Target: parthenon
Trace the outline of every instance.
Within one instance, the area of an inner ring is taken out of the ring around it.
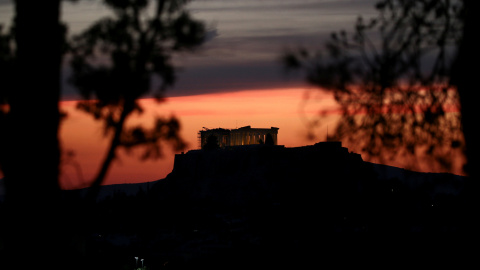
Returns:
[[[211,136],[215,136],[217,138],[218,146],[222,148],[229,146],[235,146],[246,145],[270,143],[270,144],[277,145],[277,137],[279,128],[275,127],[267,128],[251,128],[251,126],[245,126],[240,128],[234,129],[225,129],[221,128],[211,129],[204,128],[204,129],[198,132],[198,135],[200,146],[202,150],[207,142],[207,138]]]

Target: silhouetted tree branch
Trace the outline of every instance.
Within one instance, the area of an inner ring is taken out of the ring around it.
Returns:
[[[115,159],[117,149],[145,146],[146,150],[142,158],[158,158],[161,154],[161,140],[170,141],[176,151],[182,149],[185,145],[179,134],[179,122],[174,118],[157,118],[153,128],[148,130],[141,127],[129,128],[125,126],[126,119],[132,114],[144,112],[137,101],[151,92],[151,81],[153,77],[161,78],[161,84],[154,93],[160,102],[164,90],[174,84],[176,70],[171,61],[173,55],[186,50],[192,50],[202,43],[204,39],[205,29],[202,23],[191,18],[183,6],[190,1],[175,0],[155,1],[127,1],[109,0],[105,3],[115,11],[115,17],[101,19],[83,33],[75,37],[71,45],[73,74],[72,81],[87,101],[81,102],[78,107],[104,123],[105,135],[112,138],[106,155],[99,172],[92,182],[92,186],[97,187],[101,184],[111,163]],[[148,15],[148,9],[152,5],[156,5],[154,15]]]
[[[62,115],[59,110],[61,61],[67,47],[65,41],[66,28],[60,22],[60,0],[46,1],[32,1],[16,0],[15,5],[15,17],[12,29],[5,31],[0,27],[0,71],[2,75],[2,88],[0,92],[0,168],[5,177],[6,200],[2,207],[3,221],[0,229],[1,267],[10,266],[8,262],[21,262],[26,268],[47,267],[52,269],[68,267],[81,255],[72,250],[73,232],[80,227],[69,222],[71,208],[65,210],[60,197],[59,176],[60,150],[58,130]],[[100,170],[91,185],[99,187],[119,147],[130,148],[142,145],[147,147],[143,158],[160,156],[160,141],[171,143],[176,150],[184,148],[184,144],[179,135],[180,125],[175,118],[159,118],[151,129],[140,127],[125,127],[126,120],[131,114],[143,112],[136,100],[149,94],[152,76],[160,77],[162,84],[155,93],[160,101],[164,90],[175,82],[175,69],[170,60],[174,53],[193,49],[203,42],[204,30],[203,24],[192,19],[184,7],[190,1],[180,0],[137,1],[129,0],[105,0],[106,4],[115,10],[115,17],[103,19],[93,25],[69,44],[69,53],[75,73],[73,79],[84,98],[93,100],[80,103],[79,107],[104,122],[105,134],[111,136],[112,140]],[[154,1],[157,5],[152,17],[147,16],[147,9]]]
[[[417,1],[384,0],[375,4],[378,15],[367,21],[360,16],[357,21],[354,32],[351,36],[344,31],[332,34],[323,51],[311,52],[303,48],[286,53],[283,57],[284,65],[290,69],[299,69],[305,72],[307,81],[311,84],[332,92],[342,110],[343,114],[333,137],[345,140],[356,146],[357,150],[368,154],[369,158],[375,158],[382,162],[402,159],[410,161],[409,168],[416,168],[416,157],[423,155],[432,156],[435,164],[447,169],[451,166],[451,150],[464,147],[459,110],[458,92],[450,80],[451,67],[461,36],[462,22],[460,15],[462,7],[461,2],[448,0],[438,1],[425,0]]]
[[[58,254],[62,241],[62,231],[57,214],[61,212],[59,201],[60,190],[58,182],[60,149],[58,138],[58,129],[61,115],[58,108],[60,93],[60,66],[65,30],[59,22],[60,4],[59,0],[45,2],[17,0],[15,4],[15,16],[12,31],[6,34],[1,33],[0,64],[2,71],[2,86],[0,97],[0,121],[1,131],[0,140],[0,162],[2,171],[5,177],[6,199],[1,232],[6,248],[5,253],[11,261],[24,261],[27,268],[29,263],[40,265],[47,265],[43,250]],[[22,256],[26,254],[30,255],[27,261]],[[50,247],[45,247],[45,243],[51,243]]]

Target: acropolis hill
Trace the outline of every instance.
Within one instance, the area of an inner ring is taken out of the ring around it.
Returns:
[[[472,202],[477,196],[476,189],[464,178],[448,174],[419,173],[363,161],[361,156],[351,152],[339,142],[326,141],[300,147],[267,144],[227,145],[194,150],[176,155],[173,171],[165,178],[155,182],[144,193],[142,188],[133,200],[122,194],[114,196],[103,204],[92,205],[90,224],[103,224],[101,228],[120,228],[113,235],[128,236],[137,231],[131,242],[137,252],[137,242],[150,247],[149,261],[158,258],[163,270],[166,257],[175,266],[168,269],[249,269],[253,265],[265,269],[277,268],[308,269],[318,261],[336,263],[361,256],[368,259],[388,256],[396,252],[403,258],[406,246],[413,254],[424,254],[425,250],[450,251],[450,247],[470,247],[451,238],[446,240],[444,232],[461,234],[470,229],[477,210]],[[130,212],[142,219],[126,217]],[[119,252],[112,253],[117,261]],[[387,174],[378,173],[385,168]]]
[[[359,170],[359,166],[363,166],[363,161],[360,155],[355,153],[349,152],[348,149],[342,146],[341,142],[320,142],[313,145],[289,148],[282,145],[276,145],[260,144],[233,146],[226,146],[210,150],[205,149],[197,150],[192,150],[185,153],[175,155],[174,167],[171,174],[193,177],[201,177],[208,176],[213,177],[222,176],[228,176],[256,178],[274,177],[278,179],[283,178],[296,177],[300,175],[307,177],[311,177],[315,175],[320,178],[333,175],[340,176],[347,173]]]
[[[199,179],[204,178],[231,178],[252,180],[256,179],[260,182],[270,179],[280,182],[290,179],[301,178],[321,178],[325,180],[329,178],[352,178],[361,171],[364,163],[360,155],[355,153],[349,152],[347,148],[343,147],[341,142],[335,141],[321,142],[306,146],[289,148],[282,145],[277,145],[277,137],[279,128],[274,127],[268,128],[251,128],[251,125],[235,129],[206,129],[199,131],[199,140],[201,149],[188,151],[188,153],[175,154],[174,167],[170,177],[193,178]],[[206,144],[213,138],[210,142],[213,146]]]

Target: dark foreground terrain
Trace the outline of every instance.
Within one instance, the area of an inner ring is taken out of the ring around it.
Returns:
[[[320,143],[315,145],[296,148],[261,145],[212,150],[197,150],[176,156],[174,169],[166,178],[147,185],[126,185],[104,188],[96,202],[86,200],[83,195],[84,190],[65,191],[65,207],[72,222],[69,232],[75,252],[67,269],[133,269],[142,265],[149,269],[285,269],[335,268],[367,266],[386,269],[396,266],[459,266],[473,261],[478,255],[474,223],[476,214],[474,188],[468,178],[447,174],[416,173],[396,168],[364,162],[359,155],[350,152],[339,143]]]

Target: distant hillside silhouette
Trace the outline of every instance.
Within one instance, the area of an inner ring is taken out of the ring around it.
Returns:
[[[157,181],[138,183],[112,184],[100,186],[97,197],[96,198],[97,202],[105,200],[113,197],[117,194],[121,194],[127,196],[136,196],[140,192],[148,192],[152,186],[154,186],[156,182],[161,180],[157,180]],[[68,190],[63,191],[64,196],[68,197],[75,196],[81,198],[87,197],[89,187],[85,188]]]
[[[429,260],[428,254],[423,253],[425,249],[435,252],[436,256],[445,252],[448,245],[461,245],[471,231],[469,219],[472,209],[469,202],[473,196],[469,192],[469,178],[447,174],[420,173],[363,161],[360,155],[350,152],[338,142],[324,142],[309,146],[290,148],[282,146],[261,145],[237,146],[211,150],[195,150],[176,155],[174,169],[164,180],[156,182],[149,193],[158,211],[171,222],[169,226],[178,226],[198,233],[201,238],[190,239],[179,251],[191,255],[187,261],[178,259],[176,263],[182,266],[206,266],[230,267],[239,263],[246,268],[251,263],[263,263],[265,267],[279,266],[302,267],[328,262],[339,262],[347,258],[360,259],[359,263],[373,255],[393,259],[406,245],[413,254],[418,253],[423,255],[415,259]],[[402,258],[406,263],[415,257]],[[343,261],[347,267],[349,261]]]
[[[79,233],[79,268],[97,269],[135,267],[134,255],[144,259],[149,269],[189,269],[193,268],[232,269],[285,267],[296,268],[328,265],[335,262],[339,266],[370,265],[373,260],[401,261],[407,265],[419,261],[433,263],[438,262],[438,256],[452,261],[468,254],[466,240],[471,239],[470,233],[478,229],[470,227],[473,210],[471,202],[475,195],[469,188],[470,178],[449,174],[421,173],[363,161],[360,155],[350,152],[338,142],[324,142],[313,145],[291,148],[275,145],[254,145],[227,147],[222,149],[196,150],[176,155],[174,169],[165,179],[147,183],[104,186],[96,203],[83,201],[85,190],[65,191],[65,208],[76,215],[72,218]]]

